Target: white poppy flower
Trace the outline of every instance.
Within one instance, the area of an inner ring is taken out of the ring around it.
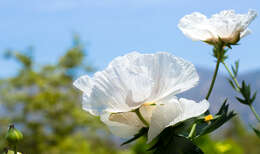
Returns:
[[[184,16],[180,21],[178,25],[178,26],[183,33],[188,37],[195,41],[202,41],[206,42],[210,44],[215,44],[219,39],[220,38],[226,43],[234,44],[236,43],[243,37],[250,33],[250,30],[247,28],[252,21],[254,20],[257,15],[257,12],[253,10],[249,10],[248,14],[236,14],[234,10],[224,10],[219,13],[214,15],[210,18],[209,19],[204,15],[198,12],[195,12],[189,15]]]
[[[100,116],[102,121],[109,126],[112,133],[121,137],[129,137],[138,133],[141,128],[145,127],[149,127],[148,136],[148,142],[158,135],[162,130],[168,126],[174,125],[187,119],[201,115],[209,108],[209,103],[205,100],[199,103],[185,99],[177,99],[176,95],[195,86],[198,82],[199,78],[194,66],[190,63],[182,59],[165,52],[161,52],[154,54],[141,54],[137,52],[133,52],[124,56],[115,58],[108,66],[105,70],[95,73],[92,78],[86,75],[81,77],[74,82],[74,86],[83,91],[83,109],[96,116]]]

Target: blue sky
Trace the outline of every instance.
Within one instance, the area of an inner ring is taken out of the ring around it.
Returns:
[[[180,18],[195,11],[199,11],[209,16],[224,9],[234,9],[239,13],[246,13],[251,8],[260,13],[260,0],[219,0],[215,1],[205,0],[0,0],[0,55],[7,49],[11,49],[23,51],[30,46],[34,46],[34,58],[39,64],[50,63],[54,63],[71,45],[72,36],[75,32],[79,34],[87,46],[91,62],[101,70],[115,57],[133,51],[138,51],[146,53],[152,53],[158,51],[167,51],[190,61],[199,67],[213,69],[215,65],[214,59],[211,55],[211,47],[200,42],[194,42],[184,36],[177,27],[178,22]],[[260,51],[259,43],[260,35],[260,20],[259,17],[248,27],[254,32],[240,41],[240,46],[234,47],[230,54],[229,62],[239,59],[241,64],[240,70],[243,72],[260,69],[260,61],[259,63]],[[7,61],[0,57],[0,77],[13,76],[19,67],[12,61]]]

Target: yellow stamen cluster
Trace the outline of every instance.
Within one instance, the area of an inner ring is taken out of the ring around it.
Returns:
[[[214,117],[210,114],[204,117],[204,121],[207,122],[211,121],[213,118]]]

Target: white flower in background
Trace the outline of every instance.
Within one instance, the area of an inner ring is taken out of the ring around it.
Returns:
[[[240,39],[250,33],[250,30],[247,28],[252,21],[254,20],[257,15],[257,12],[253,10],[249,10],[248,14],[236,14],[234,10],[224,10],[219,13],[214,15],[210,18],[209,19],[204,15],[198,12],[195,12],[189,15],[184,16],[180,21],[178,25],[178,26],[183,33],[188,37],[195,41],[202,41],[206,42],[210,44],[214,44],[218,42],[219,38],[226,43],[233,44],[237,43]]]
[[[73,84],[83,92],[83,109],[96,116],[100,116],[102,121],[109,126],[112,133],[121,137],[129,137],[138,133],[141,128],[145,127],[149,127],[148,136],[148,143],[162,131],[162,130],[168,126],[174,125],[187,119],[201,115],[209,108],[209,103],[205,100],[199,103],[182,98],[178,99],[175,95],[180,93],[193,87],[197,84],[199,77],[194,66],[190,63],[182,59],[165,52],[161,52],[154,54],[141,54],[137,52],[133,52],[124,56],[115,58],[108,66],[105,70],[95,73],[91,79],[88,75],[80,77]]]

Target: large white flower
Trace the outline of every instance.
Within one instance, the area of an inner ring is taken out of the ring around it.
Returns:
[[[190,63],[182,59],[165,52],[159,52],[155,54],[141,54],[137,52],[133,52],[124,56],[115,58],[108,66],[105,70],[95,73],[91,79],[88,75],[80,77],[73,84],[83,92],[83,109],[96,116],[100,116],[102,121],[109,126],[110,130],[115,134],[121,137],[129,137],[138,133],[141,128],[145,127],[149,127],[148,136],[148,143],[161,132],[165,128],[190,118],[198,116],[204,113],[209,107],[209,103],[205,100],[199,103],[182,98],[178,99],[175,95],[193,87],[197,84],[199,78],[194,66]]]
[[[250,30],[247,28],[252,21],[254,20],[257,15],[257,11],[249,10],[248,14],[236,14],[234,10],[224,10],[219,13],[214,15],[210,18],[209,19],[204,15],[198,12],[195,12],[189,15],[184,16],[180,21],[178,25],[180,29],[184,34],[185,35],[193,40],[198,41],[198,40],[206,42],[212,44],[216,43],[219,39],[220,38],[226,43],[234,44],[236,43],[243,37],[250,33]]]

